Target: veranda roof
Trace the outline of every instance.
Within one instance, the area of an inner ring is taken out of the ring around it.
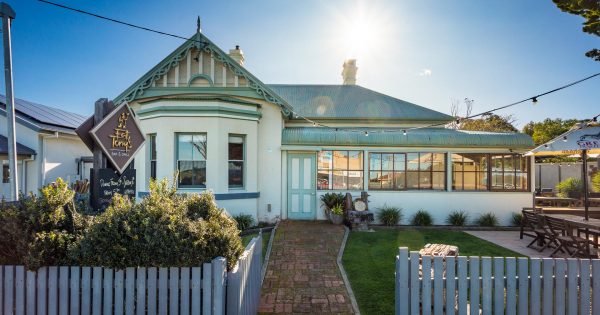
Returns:
[[[282,136],[282,144],[287,145],[349,146],[383,146],[388,147],[392,146],[417,147],[445,147],[468,148],[478,147],[493,148],[502,148],[528,150],[535,146],[530,136],[520,133],[508,133],[458,130],[439,128],[429,128],[409,130],[405,136],[402,129],[384,128],[364,128],[351,130],[315,127],[291,127],[283,129]],[[366,131],[370,132],[368,136],[364,136]],[[381,133],[382,130],[389,131]]]

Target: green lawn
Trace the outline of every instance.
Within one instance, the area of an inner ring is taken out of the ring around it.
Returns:
[[[352,232],[349,236],[343,257],[343,263],[351,284],[360,309],[362,314],[394,314],[394,277],[395,258],[398,252],[398,246],[407,247],[411,250],[418,250],[428,243],[440,243],[458,246],[460,255],[469,256],[501,256],[516,257],[521,255],[507,249],[460,231],[436,230],[391,230],[377,229],[376,232],[369,233],[365,232]]]
[[[262,241],[263,245],[262,247],[262,251],[263,261],[266,254],[267,248],[269,241],[271,233],[271,231],[267,231],[262,233]],[[244,247],[250,242],[252,238],[258,236],[258,233],[253,233],[255,234],[250,234],[242,236],[242,240]]]

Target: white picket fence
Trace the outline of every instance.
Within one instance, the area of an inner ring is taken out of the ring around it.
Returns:
[[[121,270],[99,267],[59,266],[53,267],[43,267],[35,271],[28,271],[24,266],[0,266],[0,314],[42,314],[56,315],[79,314],[107,315],[130,314],[255,314],[259,298],[260,285],[262,234],[252,240],[246,248],[235,269],[228,273],[225,258],[219,257],[199,267],[182,267],[156,268],[132,267]],[[237,295],[241,291],[242,299]]]
[[[421,260],[418,252],[414,251],[409,252],[407,248],[400,248],[396,261],[395,304],[396,315],[413,314],[552,314],[560,315],[569,314],[600,314],[600,289],[592,290],[600,287],[600,260],[581,259],[485,257],[439,257],[423,256]],[[421,263],[422,274],[419,267]]]

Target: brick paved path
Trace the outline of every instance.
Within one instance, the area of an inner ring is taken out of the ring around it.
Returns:
[[[262,288],[259,313],[310,313],[314,314],[329,313],[348,314],[352,313],[352,307],[343,281],[336,262],[337,256],[344,234],[344,228],[340,226],[335,226],[327,222],[301,221],[282,221],[279,226],[275,235],[271,254],[265,279]]]

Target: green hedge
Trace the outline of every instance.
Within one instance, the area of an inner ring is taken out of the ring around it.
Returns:
[[[60,178],[56,184],[42,189],[39,197],[33,196],[16,205],[3,204],[0,208],[0,264],[26,264],[31,270],[46,265],[82,265],[121,268],[132,266],[198,266],[218,256],[226,258],[229,268],[233,267],[243,250],[236,222],[217,206],[211,192],[183,195],[177,194],[175,185],[166,180],[150,182],[150,193],[136,203],[123,196],[116,195],[105,212],[94,217],[80,215],[74,209],[73,192]]]

